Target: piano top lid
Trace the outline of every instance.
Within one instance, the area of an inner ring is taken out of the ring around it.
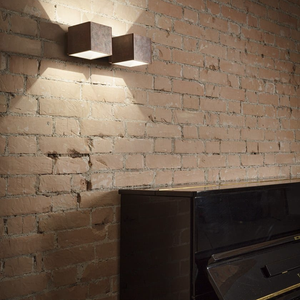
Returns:
[[[275,179],[263,180],[256,181],[252,180],[246,181],[237,181],[218,183],[209,183],[207,184],[201,183],[193,185],[178,185],[170,187],[162,188],[155,188],[157,189],[147,188],[143,189],[139,188],[125,189],[120,189],[119,192],[121,194],[138,194],[153,195],[176,196],[193,196],[199,193],[209,191],[223,190],[241,188],[246,188],[263,186],[276,185],[280,185],[294,183],[300,183],[300,178],[290,179],[286,179],[279,178]]]

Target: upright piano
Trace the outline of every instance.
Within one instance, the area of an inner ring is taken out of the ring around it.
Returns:
[[[121,198],[120,289],[120,300],[276,300],[293,300],[300,299],[300,179],[257,182],[231,183],[215,185],[175,187],[168,189],[120,190]]]

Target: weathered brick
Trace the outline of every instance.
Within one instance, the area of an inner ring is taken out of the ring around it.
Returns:
[[[31,257],[26,256],[24,257],[19,257],[8,259],[5,262],[5,267],[4,272],[5,276],[11,277],[12,276],[20,275],[33,272],[32,271],[33,265],[33,258]]]
[[[52,119],[49,117],[37,117],[21,116],[23,117],[15,116],[5,116],[1,118],[0,128],[0,132],[6,134],[6,133],[13,134],[13,133],[20,134],[52,134]]]
[[[68,82],[56,81],[49,80],[42,78],[28,78],[27,83],[27,90],[28,94],[35,95],[39,95],[45,97],[61,97],[73,99],[79,99],[80,97],[80,86],[81,85]]]
[[[51,250],[55,248],[54,242],[55,242],[54,238],[54,234],[35,234],[29,236],[11,237],[8,239],[4,239],[0,240],[0,253],[2,258],[12,257],[16,256],[25,255],[37,252]]]
[[[69,286],[58,289],[47,291],[41,294],[35,296],[35,300],[48,300],[54,299],[75,300],[83,300],[87,299],[88,295],[88,286],[77,285],[73,286]]]
[[[94,247],[91,245],[87,246],[82,246],[73,248],[58,250],[48,254],[44,256],[44,262],[45,268],[46,270],[50,270],[64,267],[74,265],[72,264],[77,264],[94,260]]]
[[[228,153],[236,153],[245,152],[246,150],[246,143],[242,141],[221,141],[221,152]]]
[[[60,213],[60,212],[48,214],[46,215],[41,215],[39,218],[39,232],[53,231],[83,227],[88,226],[90,223],[90,215],[88,211],[67,211],[69,212],[64,212]]]
[[[13,73],[30,75],[31,76],[36,76],[38,72],[38,61],[35,59],[23,58],[25,57],[12,56],[10,59],[10,71]]]
[[[142,171],[140,172],[117,172],[115,175],[115,186],[121,187],[130,186],[143,186],[152,184],[154,179],[154,172],[152,171]]]
[[[203,141],[185,140],[175,140],[175,147],[174,152],[177,153],[200,153],[204,152],[204,145]]]
[[[24,196],[26,197],[5,198],[0,200],[0,216],[7,216],[27,214],[49,212],[51,208],[51,199],[48,197],[42,196],[38,196],[34,197]]]
[[[53,282],[55,287],[60,287],[62,286],[74,284],[75,285],[77,281],[77,268],[75,267],[71,267],[69,268],[58,270],[54,270],[52,273]]]
[[[174,118],[180,125],[180,123],[189,124],[203,124],[204,118],[204,113],[202,112],[198,112],[183,110],[176,110],[174,114]]]
[[[123,88],[121,88],[110,86],[98,85],[92,84],[94,85],[83,85],[82,91],[83,97],[84,100],[104,102],[113,102],[111,103],[118,102],[123,103],[123,102],[125,98],[125,93]]]
[[[27,157],[0,157],[0,174],[8,174],[12,175],[17,174],[15,175],[24,174],[47,174],[52,173],[52,159],[45,157]]]
[[[203,84],[202,84],[197,81],[178,80],[174,80],[173,83],[173,91],[178,93],[196,95],[200,96],[204,95],[204,88]]]
[[[0,89],[2,92],[21,93],[24,91],[24,80],[22,76],[5,74],[1,74],[0,77]],[[1,36],[1,32],[0,34]]]
[[[198,158],[198,167],[202,168],[225,167],[226,165],[226,156],[220,155],[200,155]]]
[[[177,168],[181,167],[180,156],[178,155],[166,155],[154,154],[152,155],[147,155],[146,158],[146,166],[151,169],[152,168],[157,168],[161,167],[161,161],[165,161],[164,162],[163,168]]]
[[[0,297],[1,300],[20,296],[24,296],[30,294],[39,292],[47,288],[48,280],[49,280],[48,275],[49,274],[44,273],[43,274],[33,275],[21,277],[15,279],[11,279],[6,281],[2,281],[0,284],[0,290],[2,291]]]
[[[106,122],[95,120],[87,120],[83,119],[81,123],[81,131],[82,135],[87,136],[101,136],[99,137],[108,136],[123,136],[125,131],[123,122],[117,121],[104,121]]]
[[[41,41],[27,38],[16,35],[9,35],[4,33],[0,33],[0,43],[2,46],[2,51],[8,52],[12,52],[24,54],[37,56],[41,56],[42,47],[41,42]],[[4,1],[1,1],[1,6]]]
[[[199,183],[204,182],[204,171],[202,170],[196,170],[192,169],[192,170],[179,170],[174,172],[174,184],[182,184]]]
[[[100,262],[96,263],[92,263],[86,266],[83,272],[82,279],[83,282],[89,281],[95,279],[102,278],[110,276],[117,275],[118,271],[118,261],[114,259],[110,259]]]
[[[97,173],[91,175],[91,181],[92,189],[98,189],[103,188],[108,189],[106,188],[111,188],[113,183],[113,174],[111,173]]]
[[[59,135],[79,135],[79,123],[77,120],[69,118],[65,119],[57,119],[55,123],[56,133]]]
[[[86,157],[73,157],[75,158],[67,157],[60,157],[56,160],[54,170],[59,174],[78,173],[84,173],[88,171],[89,169],[89,159]]]
[[[148,123],[146,129],[148,136],[153,137],[180,137],[181,135],[181,131],[179,126],[170,124],[164,124]]]
[[[39,102],[40,102],[40,114],[43,115],[50,115],[59,116],[74,117],[85,118],[89,116],[90,110],[88,103],[84,101],[71,101],[73,100],[66,101],[59,99],[58,99],[41,98]]]
[[[17,137],[9,137],[8,142],[8,148],[10,153],[36,153],[37,147],[36,138],[34,137],[19,136]]]
[[[37,99],[35,97],[25,96],[22,95],[20,96],[11,97],[11,98],[8,111],[20,114],[21,113],[32,114],[36,114],[37,111],[38,103]]]
[[[118,169],[122,169],[123,165],[123,156],[118,154],[112,155],[114,154],[101,154],[97,155],[91,155],[91,158],[92,170],[95,171],[106,169],[111,170]]]
[[[52,202],[53,212],[62,211],[70,209],[76,209],[77,207],[77,199],[76,195],[72,194],[60,194],[62,195],[52,196]]]
[[[61,232],[57,233],[58,239],[58,243],[61,248],[72,247],[80,245],[88,244],[98,242],[106,238],[106,233],[104,229],[103,231],[99,230],[90,228],[85,228],[83,229],[78,229]]]
[[[71,182],[71,176],[69,175],[43,175],[41,176],[40,177],[40,181],[39,190],[42,192],[57,192],[70,191],[71,189],[71,185],[70,180]]]
[[[80,153],[88,153],[90,152],[89,147],[89,141],[87,138],[73,137],[40,137],[39,142],[40,150],[44,153],[52,153],[67,154],[76,156]]]
[[[127,152],[132,153],[132,152],[136,153],[141,152],[145,153],[148,152],[152,152],[153,146],[153,142],[152,140],[132,139],[128,139],[122,138],[124,139],[117,139],[115,142],[115,151],[118,152]]]
[[[14,195],[23,194],[34,194],[35,192],[36,177],[34,176],[28,176],[24,177],[12,177],[8,178],[8,189],[7,187],[8,194]]]

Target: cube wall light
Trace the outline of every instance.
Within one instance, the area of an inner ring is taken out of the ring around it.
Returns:
[[[110,63],[128,67],[134,67],[151,63],[151,39],[146,37],[134,34],[128,34],[116,37],[112,37],[112,28],[104,25],[91,22],[88,22],[80,24],[68,28],[68,55],[90,60],[108,56]]]

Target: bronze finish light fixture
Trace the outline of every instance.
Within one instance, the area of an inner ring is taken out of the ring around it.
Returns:
[[[68,55],[91,60],[112,55],[112,28],[110,27],[92,22],[87,22],[78,25],[72,26],[68,28]]]
[[[140,66],[141,65],[145,65],[151,63],[151,39],[146,37],[135,34],[131,34],[123,35],[124,36],[113,37],[112,41],[113,53],[111,57],[110,56],[110,61],[112,64],[130,67]]]
[[[146,37],[131,33],[122,36],[112,37],[112,28],[104,25],[91,22],[84,23],[69,27],[68,32],[68,55],[86,59],[95,59],[103,57],[108,57],[111,64],[129,67],[134,67],[151,63],[151,39]]]

